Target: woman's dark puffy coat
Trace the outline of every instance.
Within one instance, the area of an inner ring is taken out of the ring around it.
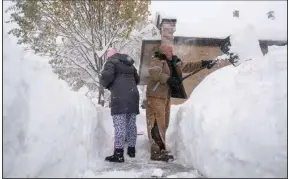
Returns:
[[[105,88],[111,90],[111,115],[132,113],[139,114],[139,92],[136,86],[139,84],[140,78],[135,67],[133,66],[134,60],[130,56],[123,54],[116,53],[116,54],[107,59],[106,63],[105,63],[101,72],[100,84]]]

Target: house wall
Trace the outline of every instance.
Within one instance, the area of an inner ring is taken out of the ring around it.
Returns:
[[[155,52],[160,45],[161,42],[159,41],[142,41],[141,61],[140,64],[139,69],[140,81],[140,85],[146,85],[148,81],[147,79],[148,75],[148,67],[150,63],[150,61]]]

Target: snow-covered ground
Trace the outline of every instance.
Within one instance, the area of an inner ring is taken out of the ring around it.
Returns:
[[[29,52],[24,52],[16,43],[14,39],[4,34],[4,87],[3,123],[4,135],[4,177],[148,177],[152,174],[169,177],[196,177],[201,176],[194,168],[207,177],[281,177],[287,174],[286,128],[287,124],[286,115],[287,106],[286,101],[287,95],[286,91],[287,55],[286,47],[271,47],[268,54],[264,57],[256,57],[249,61],[245,61],[238,67],[229,66],[219,70],[208,76],[195,90],[188,101],[182,105],[172,106],[171,121],[168,131],[168,146],[178,160],[170,164],[159,162],[153,162],[149,160],[149,146],[147,138],[145,120],[145,111],[142,110],[137,122],[139,132],[145,134],[138,137],[137,146],[137,155],[135,159],[126,158],[126,162],[122,164],[114,164],[103,162],[104,157],[112,153],[113,141],[113,129],[109,109],[94,106],[84,95],[85,89],[78,92],[72,92],[67,85],[53,74],[45,58],[35,56]]]
[[[4,99],[3,110],[3,128],[4,176],[23,177],[36,177],[47,176],[51,177],[64,176],[74,176],[76,171],[86,169],[90,159],[93,159],[92,148],[94,143],[97,143],[97,139],[92,138],[93,124],[97,124],[97,115],[101,110],[92,106],[85,96],[83,92],[76,93],[71,91],[64,81],[58,80],[57,76],[53,74],[50,67],[45,58],[35,56],[28,52],[24,52],[20,47],[16,45],[15,39],[9,37],[5,33],[4,37],[3,86]]]
[[[269,47],[269,52],[265,57],[260,56],[260,49],[253,47],[258,47],[256,38],[245,39],[248,37],[252,37],[253,31],[247,30],[243,33],[237,32],[233,39],[239,39],[236,45],[233,49],[243,56],[243,63],[237,67],[228,66],[216,71],[205,78],[198,87],[196,87],[189,100],[180,106],[177,115],[172,122],[175,127],[171,129],[172,139],[170,144],[175,154],[184,164],[195,168],[206,177],[287,177],[287,46],[283,47]],[[246,59],[252,59],[247,62]]]

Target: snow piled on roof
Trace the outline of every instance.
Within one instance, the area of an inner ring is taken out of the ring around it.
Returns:
[[[249,24],[255,27],[256,32],[259,40],[274,40],[287,41],[287,29],[286,24],[284,25],[279,22],[267,19],[266,21],[256,24],[240,19],[231,17],[233,18],[227,18],[222,20],[216,19],[207,19],[200,21],[189,21],[191,22],[185,21],[177,20],[176,29],[174,36],[193,37],[214,38],[218,38],[223,39],[230,35],[235,31],[241,28],[243,28]]]
[[[171,14],[166,12],[167,13],[163,12],[160,11],[156,13],[160,14],[162,20],[163,19],[177,19],[177,17]]]
[[[220,19],[214,18],[207,19],[201,20],[196,20],[192,19],[189,21],[185,21],[165,12],[159,12],[161,19],[165,18],[170,19],[177,19],[176,29],[174,36],[192,37],[211,38],[217,38],[221,39],[225,38],[238,29],[243,28],[244,26],[249,24],[254,26],[259,40],[268,40],[287,41],[287,26],[286,22],[282,23],[277,20],[273,20],[265,19],[258,21],[258,23],[254,22],[254,23],[247,20],[242,20],[241,18],[229,17]],[[159,39],[145,39],[148,40],[161,40]]]

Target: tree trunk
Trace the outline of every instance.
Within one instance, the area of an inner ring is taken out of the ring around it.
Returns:
[[[98,104],[101,104],[99,105],[104,106],[104,88],[100,85],[99,84],[98,93],[99,91],[98,96]]]

